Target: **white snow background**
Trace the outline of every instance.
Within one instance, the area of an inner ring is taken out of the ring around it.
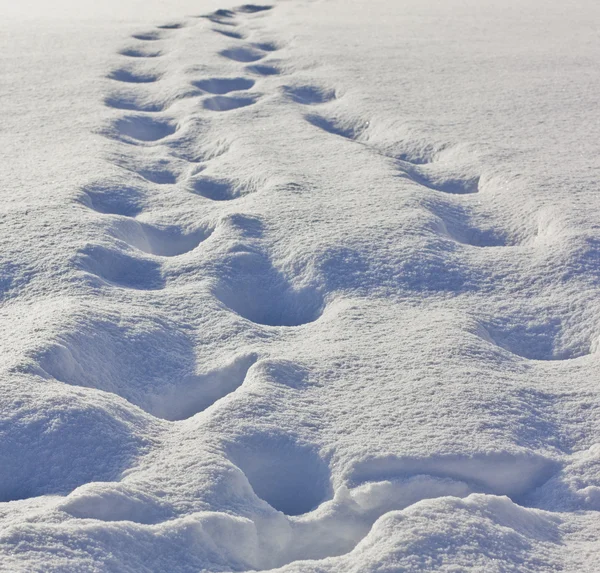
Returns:
[[[5,2],[0,9],[0,339],[0,570],[10,572],[201,572],[271,570],[293,572],[600,571],[600,177],[599,122],[600,3],[591,1],[413,0],[272,0],[273,4],[241,5],[229,0]]]

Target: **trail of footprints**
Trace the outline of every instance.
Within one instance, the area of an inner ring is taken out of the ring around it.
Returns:
[[[113,86],[104,101],[106,106],[122,112],[112,122],[104,134],[124,145],[112,162],[155,187],[173,187],[183,182],[184,190],[212,202],[232,201],[259,190],[255,183],[208,176],[201,174],[211,161],[227,152],[227,142],[196,155],[198,147],[195,133],[181,134],[182,119],[178,123],[168,110],[179,97],[198,99],[208,112],[225,112],[248,106],[259,100],[257,93],[247,95],[261,76],[280,73],[274,65],[250,66],[245,74],[233,77],[210,77],[194,80],[175,97],[160,93],[160,83],[167,73],[145,68],[145,62],[158,63],[169,51],[169,42],[194,22],[170,23],[132,36],[132,44],[118,52],[124,63],[107,75]],[[158,226],[136,219],[143,213],[149,192],[146,186],[133,183],[125,187],[122,181],[103,180],[86,187],[81,201],[88,207],[111,218],[110,229],[114,238],[128,247],[124,250],[115,246],[89,245],[77,255],[80,266],[98,280],[97,284],[137,290],[160,290],[168,287],[163,272],[163,258],[180,256],[194,250],[211,236],[215,226],[205,223],[191,229],[175,224]],[[277,326],[303,324],[305,317],[288,293],[289,285],[273,268],[267,255],[254,254],[250,263],[242,253],[233,256],[228,268],[255,266],[254,279],[227,277],[214,296],[240,315],[261,324]],[[182,420],[206,409],[242,384],[247,371],[255,359],[242,360],[243,367],[233,376],[230,366],[203,376],[184,379],[178,399],[164,395],[146,399],[129,396],[125,387],[117,393],[153,415],[169,420]],[[236,41],[235,45],[221,52],[221,56],[241,63],[257,62],[278,48],[273,44],[247,42],[243,33],[237,30],[237,17],[269,10],[270,6],[244,5],[234,11],[218,11],[206,17],[212,23],[214,32]],[[46,372],[57,379],[73,383],[60,360],[43,363]],[[219,223],[225,230],[251,226],[243,217],[228,216]],[[317,318],[319,307],[314,312],[307,320]],[[311,314],[318,304],[309,305]],[[296,311],[287,311],[290,302]]]
[[[148,59],[154,61],[165,55],[168,42],[173,35],[186,27],[187,23],[171,23],[131,36],[136,43],[120,51],[120,55],[134,63],[127,62],[107,75],[109,79],[126,87],[113,89],[105,99],[105,105],[120,110],[135,112],[116,118],[105,134],[138,150],[138,154],[127,160],[127,153],[120,154],[114,163],[134,172],[147,182],[157,185],[175,185],[190,166],[203,162],[202,171],[211,159],[210,153],[200,159],[182,156],[181,151],[188,144],[193,147],[195,141],[186,142],[184,138],[178,138],[180,126],[167,112],[172,100],[144,88],[159,83],[164,74],[139,68],[138,64]],[[126,254],[117,255],[101,247],[93,247],[84,253],[88,269],[111,283],[128,288],[162,288],[166,285],[157,280],[161,262],[137,260]],[[122,221],[123,235],[128,235],[131,246],[148,254],[160,257],[181,255],[194,249],[211,235],[212,229],[202,227],[189,231],[177,227],[159,228],[145,223]],[[255,86],[255,79],[242,76],[232,78],[207,78],[193,81],[189,90],[183,92],[182,96],[201,95],[203,109],[218,112],[229,111],[256,103],[258,95],[241,95]],[[85,204],[101,213],[134,218],[143,211],[144,193],[133,188],[113,187],[111,182],[99,182],[86,190]],[[187,186],[190,191],[211,201],[227,201],[236,199],[256,190],[253,186],[240,182],[199,175],[187,176]],[[264,45],[235,46],[222,52],[223,56],[242,61],[249,58],[253,61],[260,59],[276,46]],[[237,14],[252,14],[271,7],[247,5],[235,11],[219,11],[207,18],[220,26],[235,26],[234,19]],[[235,39],[243,39],[243,34],[232,31],[228,34]],[[135,272],[122,272],[121,268],[135,268]],[[181,162],[190,164],[187,169],[181,167]],[[215,28],[215,32],[222,33],[227,30]],[[261,71],[253,69],[254,75],[261,75]],[[159,148],[163,153],[152,153]],[[180,169],[172,169],[179,163]],[[217,157],[222,151],[211,156]]]
[[[351,511],[344,513],[345,500],[327,501],[332,495],[328,469],[314,452],[291,443],[270,444],[262,437],[252,444],[230,451],[231,460],[244,471],[257,494],[287,515],[301,515],[324,503],[334,507],[320,522],[296,523],[291,539],[313,540],[306,547],[288,553],[279,564],[302,558],[321,558],[352,550],[367,533],[377,518],[393,508],[407,507],[405,490],[416,491],[412,479],[418,474],[421,481],[414,501],[444,495],[466,495],[472,491],[518,495],[525,494],[523,481],[518,479],[506,491],[493,481],[476,485],[481,465],[489,465],[489,460],[471,461],[473,467],[465,469],[465,460],[396,461],[381,467],[395,467],[389,476],[373,462],[366,471],[355,468],[351,483],[356,488],[346,495],[356,499],[350,503]],[[156,188],[174,186],[183,180],[186,190],[208,201],[232,201],[259,190],[244,182],[205,176],[198,167],[227,152],[227,144],[196,156],[192,149],[198,143],[180,133],[181,127],[168,113],[174,99],[151,88],[160,85],[164,73],[143,68],[144,62],[159,62],[168,52],[169,41],[193,22],[166,23],[153,30],[132,35],[133,43],[118,53],[127,61],[107,76],[115,86],[104,100],[105,105],[121,112],[105,134],[132,150],[119,156],[117,164]],[[142,186],[106,180],[87,187],[82,201],[88,208],[113,219],[114,236],[132,248],[125,250],[93,244],[80,253],[80,265],[104,285],[141,290],[168,289],[162,270],[164,258],[182,256],[199,247],[216,229],[206,223],[190,230],[177,224],[162,227],[137,220],[147,201],[148,191]],[[253,251],[235,254],[229,262],[230,275],[213,295],[233,311],[257,324],[295,327],[320,318],[325,301],[315,291],[294,292],[271,264],[268,254]],[[271,10],[270,6],[246,5],[234,10],[219,10],[204,17],[213,24],[213,31],[235,43],[219,52],[222,57],[240,64],[240,73],[233,77],[198,78],[182,90],[182,97],[198,97],[205,112],[225,113],[250,106],[260,101],[260,94],[253,91],[261,77],[281,75],[281,70],[266,57],[278,47],[273,44],[248,41],[237,19]],[[505,247],[510,243],[502,232],[473,229],[468,223],[470,213],[478,207],[467,202],[481,187],[480,177],[450,177],[437,167],[434,156],[392,156],[400,172],[417,184],[441,194],[461,197],[449,201],[439,215],[443,222],[440,232],[459,242],[478,247]],[[220,399],[241,387],[249,370],[257,363],[258,354],[236,357],[222,369],[186,379],[174,396],[131,397],[124,388],[120,395],[155,416],[172,421],[186,419],[213,406]],[[361,138],[367,124],[341,120],[334,115],[312,112],[304,114],[307,122],[326,132],[369,147]],[[315,109],[336,102],[336,91],[311,85],[283,85],[282,92],[291,103]],[[527,488],[541,484],[553,470],[544,460],[523,461],[510,458],[493,460],[502,475],[512,472],[513,466],[527,467]],[[382,503],[381,493],[361,494],[361,484],[391,479],[396,475],[408,476],[408,480],[394,485],[384,485],[379,489],[392,488]],[[254,224],[260,237],[260,221],[252,222],[239,215],[226,218],[222,223],[234,230]],[[350,518],[356,531],[341,539],[330,539],[337,526]],[[46,371],[57,379],[77,384],[55,364],[46,364]],[[236,269],[255,269],[249,278],[236,282]],[[299,475],[298,480],[288,483],[289,475]]]
[[[504,248],[519,247],[523,242],[511,235],[494,222],[494,214],[488,211],[478,196],[484,185],[480,174],[461,174],[461,166],[440,159],[446,150],[434,151],[433,146],[419,154],[393,154],[371,142],[368,136],[369,122],[346,117],[330,108],[330,114],[310,112],[304,115],[307,122],[326,133],[346,139],[392,159],[400,175],[430,192],[420,204],[438,219],[433,229],[436,234],[468,247],[483,248]],[[580,358],[596,351],[599,343],[588,335],[564,348],[556,342],[560,335],[560,318],[547,318],[540,325],[534,312],[529,316],[524,316],[520,309],[514,316],[488,318],[485,324],[482,320],[474,333],[487,343],[520,358],[529,360],[558,361]],[[296,102],[307,105],[326,103],[335,97],[333,92],[310,87],[288,90],[290,97]]]
[[[109,80],[128,89],[113,88],[103,101],[108,107],[125,112],[113,120],[105,135],[127,146],[112,161],[155,186],[172,186],[178,183],[185,168],[175,169],[176,165],[189,164],[184,182],[186,191],[213,202],[232,201],[259,190],[257,184],[202,175],[211,160],[227,152],[227,144],[203,154],[198,158],[186,157],[182,150],[199,147],[194,137],[179,136],[181,120],[178,124],[168,111],[172,101],[146,88],[159,83],[165,74],[138,68],[137,64],[147,59],[155,61],[168,53],[168,40],[186,27],[187,23],[173,23],[131,36],[136,42],[118,53],[128,61],[108,74]],[[211,236],[215,229],[208,223],[192,229],[183,228],[179,225],[159,226],[137,220],[144,210],[148,192],[140,185],[123,186],[121,181],[104,180],[85,188],[82,203],[97,212],[111,217],[112,236],[128,246],[128,250],[92,244],[80,251],[78,261],[82,268],[100,281],[96,284],[136,290],[161,290],[168,287],[162,268],[164,258],[180,256],[194,250]],[[227,307],[250,321],[267,326],[296,326],[317,320],[323,309],[323,299],[311,290],[293,291],[287,281],[272,265],[268,254],[260,253],[258,248],[247,252],[234,253],[227,262],[225,276],[213,295]],[[256,356],[235,378],[239,381],[232,385],[230,367],[183,381],[182,396],[203,395],[192,400],[176,400],[164,395],[147,400],[129,396],[126,388],[119,389],[118,394],[153,415],[169,420],[182,420],[206,409],[219,399],[240,387]],[[247,75],[201,78],[190,82],[191,91],[183,91],[183,96],[200,98],[203,109],[213,112],[226,112],[250,105],[259,100],[259,94],[243,95],[254,87],[258,78],[281,73],[275,65],[262,64],[246,66]],[[270,6],[245,5],[234,11],[220,10],[205,17],[215,25],[212,31],[241,42],[220,52],[222,57],[241,63],[257,62],[278,48],[272,43],[249,43],[241,31],[236,31],[238,16],[271,10]],[[233,232],[250,229],[256,224],[242,215],[221,219],[220,226]],[[44,370],[58,380],[70,381],[59,361],[45,361]]]

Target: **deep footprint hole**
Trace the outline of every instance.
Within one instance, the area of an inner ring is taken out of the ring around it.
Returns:
[[[134,116],[128,116],[117,120],[114,124],[116,132],[126,140],[131,139],[142,142],[151,142],[160,140],[176,132],[177,126],[172,121],[138,115]]]
[[[311,124],[329,133],[343,137],[352,140],[356,140],[365,131],[368,126],[368,122],[361,122],[349,120],[333,119],[326,118],[322,116],[314,114],[306,114],[305,119]]]
[[[139,47],[131,48],[126,48],[120,51],[119,53],[124,56],[134,58],[151,58],[160,57],[162,54],[162,52]]]
[[[194,86],[207,93],[218,95],[223,95],[233,91],[240,91],[247,90],[253,87],[256,82],[252,79],[240,77],[234,78],[211,78],[192,82]]]
[[[278,45],[272,42],[263,42],[261,43],[254,43],[253,46],[260,50],[269,52],[276,51],[280,48]]]
[[[136,217],[142,210],[142,195],[137,189],[107,182],[106,184],[100,184],[88,186],[83,189],[84,193],[81,202],[91,209],[103,214],[111,214],[129,217]]]
[[[193,180],[191,187],[192,192],[214,201],[226,201],[236,199],[244,194],[244,188],[238,185],[234,182],[230,180],[202,176]],[[251,190],[246,191],[251,193]]]
[[[248,320],[261,325],[294,327],[313,322],[321,316],[324,308],[323,296],[312,286],[294,287],[280,272],[275,269],[267,258],[257,253],[243,251],[232,254],[226,261],[221,280],[214,292],[215,296],[227,307]]]
[[[154,113],[163,111],[165,107],[163,103],[154,101],[150,99],[134,94],[114,94],[106,97],[104,101],[106,106],[127,111],[135,111],[149,113]]]
[[[108,74],[108,78],[117,81],[125,83],[152,83],[157,81],[161,77],[159,74],[147,72],[145,73],[132,71],[124,68],[115,70]]]
[[[161,393],[150,397],[147,404],[141,406],[154,416],[171,421],[179,421],[187,419],[207,409],[234,392],[243,385],[249,370],[257,359],[257,354],[250,354],[237,357],[227,364],[205,374],[188,376],[178,381],[176,385],[170,387]]]
[[[245,4],[236,9],[239,12],[251,14],[254,13],[271,10],[274,6],[268,5]]]
[[[104,282],[120,287],[141,290],[156,290],[164,287],[164,280],[159,262],[132,256],[124,252],[97,245],[89,245],[78,254],[78,261],[81,268],[98,277]]]
[[[142,225],[148,245],[147,252],[154,255],[170,257],[185,254],[195,249],[203,242],[210,237],[213,231],[213,227],[201,227],[193,231],[187,232],[183,230],[177,225],[166,227],[160,227],[143,224]]]
[[[231,48],[220,51],[220,55],[229,59],[235,61],[243,63],[248,63],[260,60],[265,56],[265,53],[256,49],[250,48],[241,47],[237,48]]]
[[[279,75],[282,72],[274,66],[266,65],[251,65],[246,68],[246,70],[252,73],[263,76]]]
[[[256,102],[256,98],[252,97],[240,97],[218,96],[206,98],[203,102],[203,107],[208,110],[212,111],[221,112],[229,111],[244,107],[250,106]]]
[[[159,31],[151,31],[147,32],[134,34],[133,33],[132,38],[143,41],[157,41],[163,38],[163,34]]]
[[[283,89],[284,93],[291,99],[297,103],[305,105],[315,105],[325,103],[335,98],[335,91],[330,89],[323,88],[315,86],[284,86]]]
[[[158,29],[165,30],[177,30],[182,28],[186,25],[182,23],[174,22],[176,23],[169,23],[157,26]]]
[[[227,452],[231,460],[245,475],[257,496],[267,502],[270,506],[287,515],[293,516],[305,514],[315,509],[332,495],[329,467],[318,454],[316,448],[300,443],[296,438],[283,434],[272,433],[247,436],[229,447]]]
[[[244,35],[242,33],[230,30],[223,30],[215,28],[212,30],[227,37],[240,40],[244,39]]]
[[[416,183],[430,189],[444,193],[461,195],[479,193],[480,176],[456,176],[433,172],[431,168],[428,169],[427,165],[421,166],[398,161],[398,166],[401,171],[406,174]]]

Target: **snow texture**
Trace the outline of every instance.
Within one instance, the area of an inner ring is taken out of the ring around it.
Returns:
[[[241,5],[225,0],[150,2],[135,0],[92,2],[28,0],[2,5],[0,268],[0,571],[205,572],[276,570],[282,572],[598,572],[600,560],[600,290],[599,160],[597,3],[381,0],[287,0]]]

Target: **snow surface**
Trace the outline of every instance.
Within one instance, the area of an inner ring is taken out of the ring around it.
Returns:
[[[470,0],[281,0],[257,5],[212,0],[24,1],[1,5],[0,178],[1,405],[0,412],[0,569],[4,571],[216,572],[278,569],[283,572],[546,571],[597,572],[600,568],[600,263],[598,3]]]

